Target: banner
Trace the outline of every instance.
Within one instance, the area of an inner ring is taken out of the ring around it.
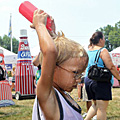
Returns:
[[[5,64],[5,65],[7,69],[8,70],[12,70],[12,64]]]

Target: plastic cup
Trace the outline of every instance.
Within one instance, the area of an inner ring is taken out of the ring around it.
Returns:
[[[25,1],[22,3],[21,4],[19,7],[19,11],[26,19],[32,23],[33,23],[33,15],[35,10],[38,9],[38,8],[33,5],[33,4],[28,1]],[[50,30],[51,31],[52,31],[51,26],[51,21],[50,17],[47,17],[47,19],[46,28]]]

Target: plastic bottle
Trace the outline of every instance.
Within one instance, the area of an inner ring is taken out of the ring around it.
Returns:
[[[25,1],[22,3],[21,4],[19,7],[19,12],[28,20],[32,23],[33,21],[33,15],[35,10],[38,9],[38,8],[33,5],[33,4],[28,1]],[[51,31],[52,31],[51,26],[51,21],[50,17],[47,17],[47,19],[46,28]]]

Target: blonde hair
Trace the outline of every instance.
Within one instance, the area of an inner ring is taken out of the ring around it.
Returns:
[[[13,66],[13,70],[15,70],[15,66]]]
[[[64,32],[63,34],[63,31],[61,35],[59,31],[58,33],[58,35],[54,40],[54,42],[56,46],[58,53],[56,64],[58,64],[58,65],[62,63],[70,58],[76,58],[74,57],[78,58],[83,57],[87,57],[87,61],[88,61],[88,57],[87,53],[83,47],[78,43],[65,37]],[[41,65],[42,63],[42,53],[40,53],[40,60],[39,58]]]

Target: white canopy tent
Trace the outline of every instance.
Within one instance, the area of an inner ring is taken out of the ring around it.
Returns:
[[[110,52],[111,57],[113,62],[116,67],[119,65],[120,65],[120,47],[118,47],[114,49]],[[114,82],[113,87],[118,87],[119,85],[119,84],[118,80],[114,77]]]
[[[114,49],[110,52],[111,57],[113,61],[114,65],[116,65],[116,66],[120,64],[120,47],[118,47]]]
[[[0,49],[2,49],[4,53],[4,56],[14,55],[18,55],[14,53],[0,46]]]
[[[116,47],[118,48],[113,49],[110,53],[120,53],[120,47]]]
[[[4,50],[3,51],[5,64],[7,68],[7,70],[11,70],[13,65],[14,66],[15,66],[17,62],[17,54],[14,53],[0,46],[0,49]]]

